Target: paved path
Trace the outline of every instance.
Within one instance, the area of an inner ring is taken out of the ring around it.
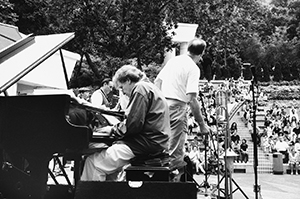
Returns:
[[[258,197],[258,199],[300,199],[300,175],[290,175],[286,174],[282,175],[266,174],[258,174],[258,182],[261,186],[261,194],[262,198]],[[250,199],[256,199],[255,194],[253,190],[254,182],[254,174],[249,174],[241,173],[243,174],[233,173],[232,176],[234,180],[241,189],[246,195]],[[232,195],[234,199],[241,199],[246,198],[238,188]],[[218,181],[216,176],[210,176],[208,179],[209,184],[216,185]],[[204,175],[195,175],[194,178],[200,185],[204,179]],[[198,195],[198,199],[206,198],[200,193],[205,191],[205,189],[202,188]],[[237,188],[232,182],[233,190]],[[221,185],[221,188],[225,186]],[[209,190],[206,191],[209,193]]]

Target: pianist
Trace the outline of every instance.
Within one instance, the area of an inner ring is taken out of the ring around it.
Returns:
[[[170,130],[170,125],[168,109],[166,100],[162,94],[153,84],[148,81],[143,72],[133,66],[125,65],[118,70],[113,78],[114,85],[118,88],[121,89],[123,93],[129,97],[127,120],[124,121],[124,125],[119,124],[112,126],[102,128],[102,132],[108,135],[113,135],[118,139],[109,147],[93,154],[87,157],[82,174],[81,179],[83,181],[118,181],[118,175],[124,166],[129,164],[131,159],[137,156],[144,156],[166,151],[168,145],[168,141]]]

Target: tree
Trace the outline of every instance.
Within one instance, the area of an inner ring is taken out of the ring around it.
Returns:
[[[46,9],[49,5],[47,1],[33,0],[10,0],[10,2],[14,4],[14,10],[18,15],[18,20],[16,24],[21,32],[25,34],[31,34],[29,33],[40,34],[44,34],[48,32],[48,24],[47,12],[45,12]]]
[[[287,36],[289,40],[293,40],[295,37],[298,41],[300,37],[300,30],[299,26],[300,20],[300,1],[298,0],[299,1],[294,1],[292,2],[288,5],[289,11],[288,13],[290,17],[287,27]]]
[[[116,58],[121,61],[124,60],[136,59],[137,64],[140,68],[144,65],[148,65],[153,62],[159,64],[163,62],[165,49],[170,49],[172,44],[170,35],[167,32],[173,25],[165,13],[173,11],[167,7],[177,2],[170,0],[166,1],[162,0],[148,0],[144,1],[136,0],[113,0],[109,1],[105,0],[64,0],[60,1],[52,0],[43,1],[37,0],[11,0],[15,6],[15,10],[20,16],[17,25],[22,33],[26,34],[30,33],[39,34],[47,34],[67,32],[75,32],[76,37],[73,42],[67,45],[67,48],[82,55],[95,73],[98,78],[103,74],[97,74],[102,65],[96,65],[97,62],[93,63],[94,60],[106,60],[110,61]],[[111,63],[106,62],[109,66]]]
[[[242,0],[238,1],[220,0],[188,0],[186,1],[180,1],[177,8],[172,17],[174,21],[183,22],[196,23],[200,26],[197,31],[197,35],[201,35],[208,43],[208,55],[213,62],[217,62],[219,63],[224,75],[236,71],[236,64],[232,64],[228,65],[227,61],[235,60],[241,63],[242,53],[241,48],[241,44],[246,40],[253,37],[257,37],[259,41],[263,37],[266,41],[269,36],[273,34],[274,30],[274,26],[270,21],[270,11],[265,7],[264,7],[255,0]],[[216,75],[217,79],[220,75]]]
[[[0,22],[3,23],[13,25],[15,25],[15,21],[16,22],[18,17],[16,13],[14,11],[14,7],[12,3],[8,0],[0,0]]]
[[[230,76],[227,78],[233,77],[234,79],[238,79],[241,75],[241,66],[242,64],[239,58],[238,60],[236,56],[229,56],[227,59],[228,71],[229,69]]]
[[[170,28],[171,24],[164,24],[165,14],[165,7],[173,1],[154,0],[148,0],[144,1],[134,0],[133,1],[123,0],[108,1],[104,0],[78,0],[76,1],[52,1],[53,9],[59,7],[60,12],[66,14],[59,17],[58,21],[67,26],[69,31],[76,31],[76,37],[73,49],[77,51],[83,51],[94,56],[107,57],[117,57],[123,59],[129,59],[136,58],[140,68],[144,64],[148,65],[153,61],[162,62],[165,48],[171,48],[171,39],[167,34],[168,27]],[[54,12],[52,8],[52,13]]]
[[[256,0],[241,0],[237,1],[223,0],[134,0],[64,0],[60,1],[50,0],[43,1],[37,0],[11,0],[14,4],[5,7],[14,8],[13,12],[19,15],[18,28],[25,33],[45,34],[67,32],[75,32],[76,36],[74,41],[67,45],[67,49],[81,54],[84,59],[81,63],[87,64],[95,74],[93,78],[99,79],[107,74],[111,74],[122,64],[132,59],[138,67],[155,74],[164,58],[164,51],[173,47],[171,37],[167,32],[178,22],[197,23],[199,27],[196,34],[206,40],[208,44],[207,52],[203,63],[199,66],[202,72],[201,78],[211,79],[215,77],[221,79],[232,76],[236,77],[240,72],[241,62],[249,62],[257,68],[258,80],[267,81],[274,75],[278,81],[299,78],[298,70],[300,61],[298,44],[299,38],[300,1],[275,0],[269,5],[265,6]],[[7,4],[7,0],[1,0]],[[276,67],[276,75],[273,73]]]

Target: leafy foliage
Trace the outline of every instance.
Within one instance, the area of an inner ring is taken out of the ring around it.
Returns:
[[[198,24],[197,35],[205,39],[208,43],[208,48],[203,63],[199,66],[201,70],[201,78],[212,79],[239,78],[242,73],[246,79],[252,79],[248,68],[242,70],[242,63],[248,62],[255,66],[259,81],[288,81],[300,79],[300,48],[299,41],[300,31],[299,27],[300,17],[300,0],[273,0],[271,4],[261,4],[262,1],[252,0],[242,0],[236,1],[222,0],[97,0],[0,0],[0,21],[7,23],[16,23],[22,33],[45,34],[67,32],[75,32],[76,36],[74,41],[67,46],[69,50],[76,52],[83,56],[80,66],[76,68],[73,79],[78,80],[74,85],[91,84],[97,79],[109,76],[122,64],[132,62],[154,78],[160,68],[164,58],[164,52],[174,46],[171,41],[171,36],[166,33],[179,22]]]
[[[171,38],[167,36],[167,26],[163,25],[165,1],[159,0],[151,1],[153,0],[140,1],[136,0],[132,1],[124,1],[88,0],[66,1],[53,1],[54,8],[60,7],[60,12],[67,13],[58,19],[60,22],[68,27],[69,31],[76,31],[76,40],[73,47],[74,50],[87,52],[93,56],[108,57],[114,57],[124,59],[128,59],[137,58],[139,65],[146,64],[147,65],[153,61],[161,63],[163,59],[163,54],[166,46],[171,46]]]
[[[0,0],[0,22],[3,23],[14,25],[17,20],[17,14],[15,13],[13,4],[8,0]]]
[[[16,24],[21,32],[25,34],[35,33],[36,34],[42,34],[47,32],[48,21],[47,20],[47,13],[45,13],[45,10],[48,5],[47,1],[29,0],[10,0],[10,2],[14,4],[14,10],[18,15],[18,20]]]

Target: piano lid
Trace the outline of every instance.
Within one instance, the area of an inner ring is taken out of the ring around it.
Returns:
[[[17,41],[22,39],[22,36],[18,30],[18,27],[12,25],[1,23],[0,24],[0,51],[6,47],[16,42]]]
[[[26,40],[24,46],[19,44],[23,41],[16,42],[16,44],[11,46],[7,49],[9,54],[1,54],[2,50],[0,53],[0,94],[4,92],[14,84],[20,80],[30,72],[50,57],[59,50],[67,43],[74,38],[75,34],[73,33],[63,33],[61,34],[46,35],[36,36],[29,36]],[[64,73],[68,72],[63,70],[63,66],[60,66]],[[57,77],[50,77],[55,81]],[[39,78],[44,78],[43,76]],[[18,47],[15,45],[19,45]]]

